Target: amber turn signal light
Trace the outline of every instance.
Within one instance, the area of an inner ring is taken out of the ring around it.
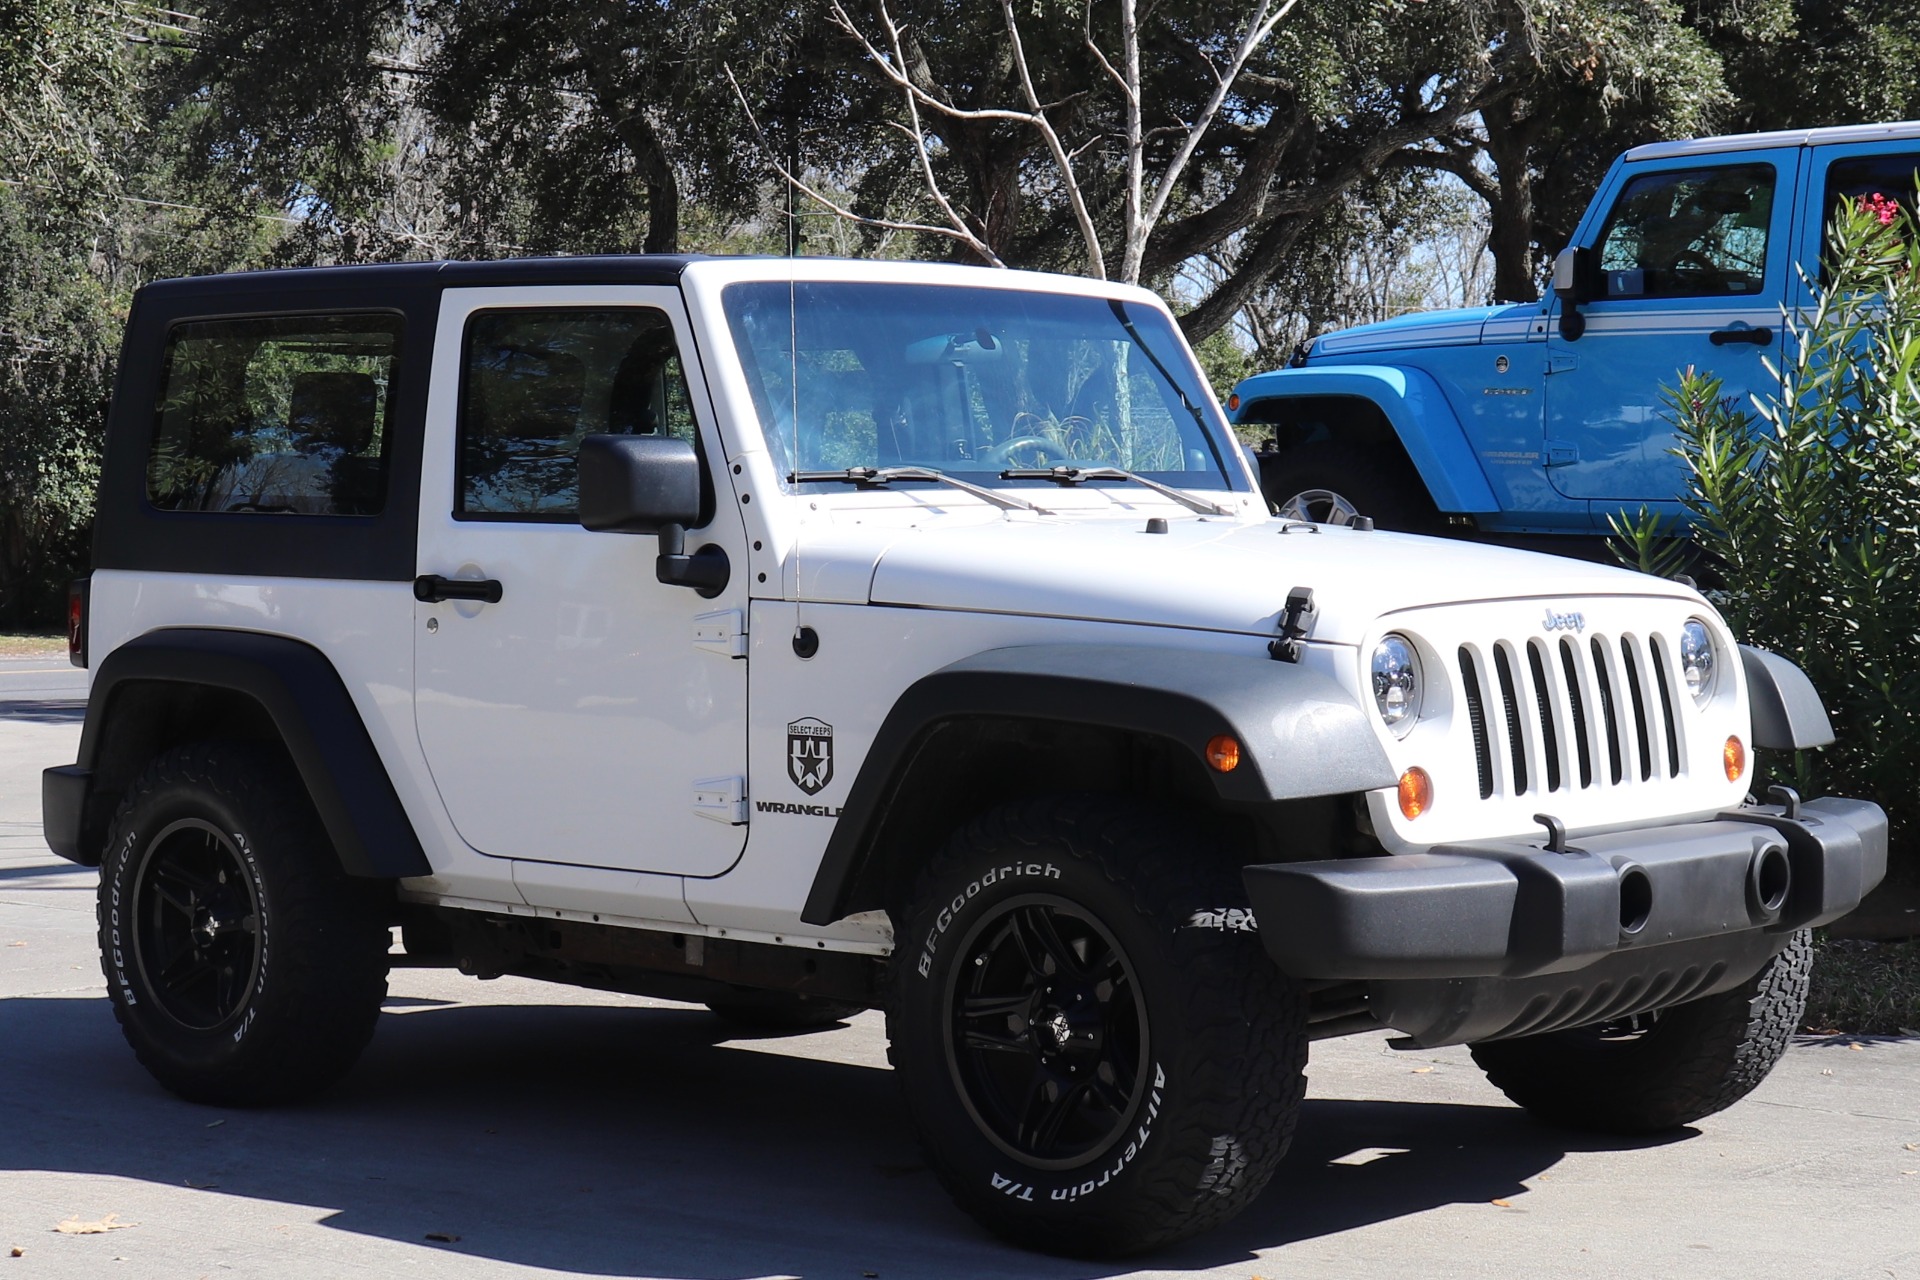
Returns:
[[[1723,748],[1723,760],[1726,776],[1729,781],[1737,781],[1744,775],[1746,768],[1746,752],[1743,742],[1736,736],[1730,736],[1726,741]]]
[[[1417,818],[1432,806],[1433,788],[1430,776],[1424,769],[1416,766],[1408,769],[1400,777],[1398,783],[1398,802],[1403,815],[1410,820]]]
[[[1227,402],[1227,408],[1231,411],[1237,411],[1240,406],[1240,397],[1235,393],[1229,396]]]
[[[1206,745],[1205,755],[1208,765],[1218,772],[1229,773],[1236,769],[1241,761],[1241,746],[1233,736],[1223,734],[1214,736]]]

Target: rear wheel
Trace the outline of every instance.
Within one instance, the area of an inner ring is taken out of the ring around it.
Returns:
[[[1276,970],[1252,930],[1237,869],[1186,824],[1100,796],[1032,802],[996,811],[963,830],[922,876],[896,951],[888,1029],[907,1107],[933,1167],[959,1204],[991,1230],[1026,1247],[1090,1257],[1136,1252],[1210,1228],[1237,1213],[1265,1185],[1291,1137],[1304,1089],[1304,1002],[1299,988]]]
[[[248,743],[180,747],[158,758],[128,793],[113,823],[102,868],[99,921],[103,966],[115,1015],[140,1062],[167,1088],[193,1101],[237,1105],[279,1102],[314,1094],[344,1075],[370,1038],[385,994],[389,938],[377,886],[348,878],[340,869],[301,783],[290,767]]]
[[[1749,981],[1726,992],[1628,1020],[1471,1046],[1472,1055],[1491,1081],[1512,1100],[1546,1121],[1577,1129],[1622,1134],[1650,1133],[1682,1126],[1731,1106],[1758,1086],[1782,1056],[1804,1013],[1812,960],[1810,933],[1802,930]]]

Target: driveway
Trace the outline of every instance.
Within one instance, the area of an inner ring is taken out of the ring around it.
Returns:
[[[93,942],[93,874],[53,859],[38,838],[38,769],[74,758],[82,682],[56,659],[0,659],[0,1276],[494,1277],[556,1275],[698,1278],[1247,1277],[1535,1277],[1920,1278],[1920,1040],[1803,1039],[1751,1099],[1676,1135],[1644,1143],[1595,1140],[1534,1124],[1486,1084],[1463,1050],[1401,1055],[1375,1035],[1316,1045],[1300,1135],[1270,1190],[1226,1229],[1130,1266],[1077,1263],[1004,1249],[949,1205],[906,1134],[876,1013],[829,1032],[782,1037],[741,1036],[697,1008],[508,979],[482,983],[438,970],[397,969],[377,1040],[347,1083],[316,1104],[274,1111],[225,1112],[182,1103],[159,1089],[130,1057],[105,1002]],[[60,1222],[122,1226],[95,1234],[59,1234]]]

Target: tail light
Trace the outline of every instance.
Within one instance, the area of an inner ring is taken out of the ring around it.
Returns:
[[[88,666],[87,643],[87,611],[89,591],[89,579],[82,578],[70,582],[67,606],[67,649],[70,662],[75,666],[84,668]]]

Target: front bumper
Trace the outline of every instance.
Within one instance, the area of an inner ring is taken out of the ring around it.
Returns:
[[[1443,846],[1425,854],[1249,866],[1244,878],[1265,948],[1283,971],[1309,982],[1364,982],[1372,1016],[1424,1046],[1527,1034],[1626,1016],[1738,986],[1778,951],[1794,930],[1831,921],[1851,910],[1884,875],[1887,852],[1886,814],[1869,802],[1830,798],[1802,804],[1794,817],[1778,806],[1749,806],[1708,821],[1579,838],[1563,853],[1519,840]]]

